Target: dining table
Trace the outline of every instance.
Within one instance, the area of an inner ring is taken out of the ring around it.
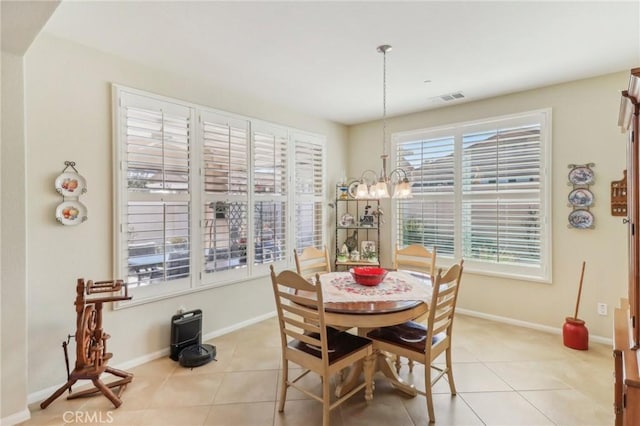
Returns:
[[[400,324],[420,317],[428,313],[432,290],[430,276],[418,275],[403,271],[389,271],[382,282],[374,286],[367,286],[356,283],[351,273],[345,271],[328,273],[320,275],[325,313],[325,325],[345,329],[356,328],[358,335],[366,337],[367,333],[376,328]],[[416,396],[417,392],[414,386],[403,381],[398,375],[389,358],[383,353],[376,353],[375,371],[381,372],[395,388],[410,396]],[[363,372],[363,365],[361,361],[354,365],[344,379],[336,388],[336,396],[344,395],[356,386]]]

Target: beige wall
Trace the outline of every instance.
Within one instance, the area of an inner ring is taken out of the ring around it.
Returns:
[[[616,127],[621,90],[628,86],[628,72],[613,74],[465,104],[388,119],[388,133],[416,129],[552,107],[552,187],[553,261],[552,284],[546,284],[476,275],[465,271],[459,302],[460,308],[486,314],[557,328],[561,327],[566,316],[573,315],[582,260],[587,262],[579,317],[585,320],[591,335],[612,338],[612,312],[620,297],[625,295],[627,275],[626,228],[619,217],[611,217],[609,187],[611,181],[620,179],[625,168],[626,138]],[[577,230],[567,228],[567,216],[571,210],[567,205],[567,198],[570,188],[567,184],[568,163],[581,164],[593,161],[596,180],[592,187],[595,197],[594,214],[596,227],[592,230]],[[381,129],[379,121],[351,127],[349,138],[349,175],[356,176],[365,168],[380,169]],[[597,302],[608,303],[609,316],[597,316],[596,307]],[[391,238],[389,219],[382,231],[382,239]],[[389,253],[383,253],[382,262],[388,265],[390,261]]]
[[[28,185],[27,195],[30,201],[28,216],[28,234],[29,290],[28,343],[30,348],[28,364],[30,393],[65,382],[65,374],[60,345],[65,336],[76,328],[73,304],[76,278],[97,279],[111,278],[113,269],[112,163],[111,82],[116,83],[326,135],[328,152],[332,154],[327,164],[328,176],[336,176],[346,168],[346,128],[324,120],[315,119],[273,104],[269,104],[198,81],[162,72],[57,39],[40,37],[25,55]],[[116,311],[105,312],[105,330],[112,335],[109,350],[114,353],[113,364],[119,364],[168,348],[170,333],[169,320],[181,305],[189,309],[202,308],[204,313],[203,333],[207,334],[275,311],[270,283],[266,277]],[[63,168],[65,160],[75,161],[77,169],[87,180],[88,192],[81,197],[88,210],[88,221],[78,226],[66,227],[55,222],[55,208],[62,200],[54,188],[54,180]],[[330,187],[336,182],[328,182],[327,203],[334,194]],[[331,210],[327,209],[327,226],[333,221]],[[211,70],[212,81],[215,81],[215,70]]]
[[[1,170],[1,219],[0,272],[1,333],[2,339],[0,371],[1,382],[0,397],[0,418],[7,422],[24,420],[28,413],[26,409],[27,383],[27,366],[25,354],[27,353],[26,320],[26,226],[26,198],[24,132],[24,110],[23,57],[2,51],[1,59],[2,89],[2,99],[1,114],[2,119]]]

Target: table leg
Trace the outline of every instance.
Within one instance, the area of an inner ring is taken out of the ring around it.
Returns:
[[[393,387],[411,397],[415,397],[418,393],[414,386],[405,382],[403,379],[398,376],[391,362],[385,354],[379,352],[374,353],[373,374],[369,375],[372,377],[379,370],[391,383]],[[335,392],[336,398],[346,394],[360,382],[362,374],[364,370],[363,362],[359,361],[352,366],[347,376],[340,384],[336,386]]]
[[[402,379],[398,375],[390,359],[382,352],[378,352],[378,356],[377,369],[383,373],[391,383],[393,387],[402,392],[414,398],[417,394],[417,391],[414,386],[407,383]]]

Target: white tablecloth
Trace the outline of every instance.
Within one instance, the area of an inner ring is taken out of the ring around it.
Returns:
[[[320,275],[320,279],[323,292],[324,302],[358,302],[391,301],[420,300],[430,304],[432,292],[430,280],[423,280],[404,272],[389,271],[383,282],[376,286],[364,286],[355,282],[349,272],[333,272]]]

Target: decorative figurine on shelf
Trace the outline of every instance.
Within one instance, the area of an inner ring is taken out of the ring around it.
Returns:
[[[357,230],[354,230],[353,234],[352,235],[347,237],[344,244],[346,245],[350,252],[351,252],[356,249],[358,244],[357,235]]]
[[[337,258],[339,262],[345,262],[349,260],[349,251],[346,245],[347,244],[343,244],[338,254]]]
[[[383,217],[384,213],[378,204],[377,209],[372,212],[372,215],[376,217],[378,221],[379,226],[380,225],[384,223]]]
[[[351,261],[356,262],[360,261],[360,254],[358,250],[356,249],[354,249],[351,253],[350,255]]]
[[[360,226],[367,227],[372,227],[374,224],[374,216],[370,213],[371,205],[366,205],[365,208],[364,213],[360,218]]]

